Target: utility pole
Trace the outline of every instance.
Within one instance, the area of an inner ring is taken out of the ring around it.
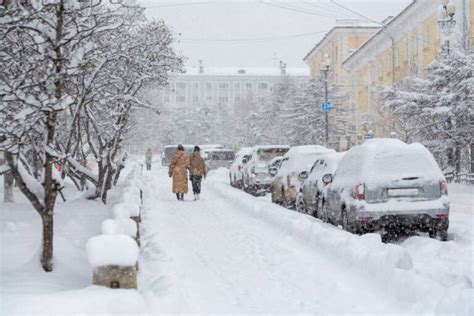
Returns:
[[[326,146],[330,145],[329,144],[329,115],[328,117],[329,112],[327,110],[325,113],[325,133],[326,137],[325,138],[326,142]],[[325,79],[325,102],[328,102],[328,78],[329,66],[326,66],[324,71]]]
[[[329,111],[332,110],[332,105],[329,101],[328,92],[328,78],[330,69],[330,65],[331,61],[329,57],[327,55],[324,62],[324,67],[322,70],[323,76],[324,74],[325,92],[325,100],[321,107],[321,110],[325,112],[325,139],[326,147],[329,147]]]

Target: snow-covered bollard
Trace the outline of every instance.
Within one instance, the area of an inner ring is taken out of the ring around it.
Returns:
[[[90,238],[86,244],[87,256],[89,263],[93,269],[93,277],[92,284],[114,288],[137,289],[137,272],[136,267],[138,256],[138,246],[134,239],[125,235],[98,235]],[[110,225],[108,228],[114,229]]]
[[[123,234],[136,239],[137,233],[137,226],[135,221],[130,218],[119,218],[115,219],[107,219],[103,221],[102,226],[102,233],[105,235]],[[139,244],[139,241],[136,242]]]
[[[116,204],[113,208],[114,218],[117,219],[123,219],[128,218],[133,220],[136,224],[136,234],[135,238],[136,238],[138,244],[140,244],[140,236],[139,225],[140,221],[139,218],[140,208],[138,204],[134,203],[118,203],[120,204]]]

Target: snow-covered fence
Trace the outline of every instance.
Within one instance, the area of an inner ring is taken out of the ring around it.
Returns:
[[[113,207],[113,219],[106,219],[102,224],[102,235],[95,236],[89,239],[86,246],[88,260],[93,269],[93,284],[105,286],[112,288],[137,288],[138,255],[140,243],[139,227],[140,219],[140,212],[142,201],[142,195],[140,176],[140,170],[135,166],[126,178],[121,197],[121,202],[117,204]]]
[[[456,174],[455,172],[448,172],[450,173],[445,173],[444,175],[448,183],[460,183],[470,185],[474,185],[474,173],[460,173]]]

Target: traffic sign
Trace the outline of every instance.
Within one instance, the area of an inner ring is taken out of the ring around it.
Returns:
[[[321,103],[321,111],[325,112],[329,112],[333,109],[333,105],[332,102],[328,101],[325,101]]]

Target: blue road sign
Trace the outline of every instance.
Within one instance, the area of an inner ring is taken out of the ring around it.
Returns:
[[[325,112],[329,112],[333,109],[333,105],[332,102],[328,101],[326,101],[321,103],[321,111]]]

